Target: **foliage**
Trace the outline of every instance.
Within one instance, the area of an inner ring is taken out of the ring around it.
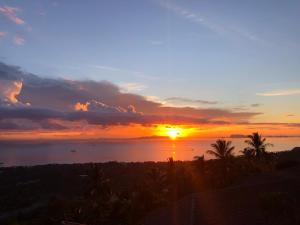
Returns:
[[[258,158],[260,158],[266,155],[267,154],[266,149],[268,147],[272,146],[272,144],[268,143],[266,143],[266,138],[264,138],[257,132],[256,132],[251,135],[248,135],[248,140],[244,140],[246,141],[244,142],[250,146],[243,151],[248,154],[253,154]]]
[[[299,224],[300,222],[299,212],[300,212],[299,208],[297,206],[295,201],[292,196],[291,197],[288,193],[280,192],[264,192],[259,195],[261,209],[265,219],[265,223],[268,225],[292,225]]]
[[[207,150],[207,153],[212,155],[219,159],[225,160],[229,159],[233,157],[233,151],[235,147],[230,145],[232,145],[232,143],[231,141],[227,141],[222,139],[218,139],[216,142],[216,143],[211,144],[211,148],[212,146],[213,150]]]
[[[256,154],[245,153],[242,157],[234,157],[233,152],[234,148],[230,141],[218,140],[210,146],[214,149],[207,152],[219,158],[215,160],[205,160],[203,156],[196,156],[193,161],[176,161],[171,157],[164,162],[122,163],[114,162],[90,164],[58,165],[51,165],[30,167],[2,168],[0,184],[0,214],[15,212],[21,209],[27,209],[26,216],[11,216],[7,224],[21,224],[32,225],[39,224],[52,225],[61,224],[61,221],[68,221],[92,225],[102,224],[107,225],[138,225],[146,215],[157,208],[168,205],[189,194],[201,191],[223,188],[239,182],[251,175],[273,170],[277,157],[268,157],[262,158],[252,157]],[[29,208],[36,203],[40,203],[37,208]],[[264,138],[261,143],[265,144]]]

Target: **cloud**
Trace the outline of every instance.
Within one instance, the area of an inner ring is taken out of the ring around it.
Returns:
[[[269,97],[279,96],[283,96],[298,95],[300,94],[300,89],[288,89],[286,90],[280,90],[272,91],[268,92],[258,93],[255,95]]]
[[[13,42],[17,45],[24,45],[25,43],[25,39],[22,37],[18,35],[17,35],[15,36],[14,37]]]
[[[233,108],[235,111],[245,111],[249,109],[245,106],[241,105],[242,106],[237,106]]]
[[[14,104],[18,103],[18,101],[16,97],[20,94],[22,87],[22,82],[17,80],[14,81],[10,80],[1,80],[0,78],[0,103],[10,104]]]
[[[212,105],[219,103],[216,101],[210,101],[198,99],[193,99],[181,97],[168,97],[170,98],[166,98],[165,101],[169,102],[186,103],[196,103]]]
[[[178,5],[175,3],[171,1],[159,1],[160,5],[168,10],[169,10],[182,17],[191,22],[197,23],[209,29],[214,32],[219,33],[223,33],[225,30],[220,26],[218,26],[209,22],[203,17],[199,15],[194,13],[187,9],[183,7]]]
[[[258,103],[254,103],[254,104],[249,105],[252,107],[259,107],[263,104]]]
[[[138,83],[124,83],[120,84],[121,89],[126,92],[132,92],[141,91],[145,89],[146,87],[145,85]]]
[[[131,74],[136,75],[141,74],[141,72],[130,70],[125,69],[121,68],[114,67],[110,66],[102,65],[92,65],[91,67],[102,70],[110,71],[114,72],[118,72]]]
[[[77,102],[74,107],[76,111],[91,112],[111,113],[130,112],[136,112],[134,107],[130,105],[127,109],[120,107],[114,107],[104,104],[104,103],[93,100],[92,101],[84,103]]]
[[[103,65],[90,65],[91,68],[99,69],[101,70],[114,72],[130,74],[136,77],[140,77],[148,79],[157,79],[158,77],[150,75],[144,74],[143,72],[131,70],[126,69],[122,68],[115,67]]]
[[[149,125],[165,123],[168,124],[215,124],[229,124],[229,122],[219,120],[211,121],[207,119],[172,115],[167,116],[159,115],[145,115],[141,113],[137,113],[130,105],[127,110],[106,106],[102,106],[92,110],[86,111],[73,111],[63,112],[55,110],[41,108],[20,106],[18,107],[9,107],[5,106],[0,108],[0,120],[17,120],[15,119],[21,120],[30,121],[35,123],[42,124],[46,121],[52,120],[67,121],[72,122],[85,121],[89,124],[94,125],[108,126],[119,125],[128,125],[132,124]]]
[[[74,109],[77,111],[88,111],[88,108],[90,104],[89,102],[83,103],[78,102],[74,105]]]
[[[154,100],[150,100],[141,95],[122,92],[122,88],[116,85],[106,81],[94,82],[96,81],[82,81],[42,78],[32,74],[24,72],[18,67],[0,63],[0,92],[1,101],[7,104],[1,104],[0,111],[0,120],[7,119],[13,120],[20,119],[37,123],[42,127],[43,121],[56,120],[61,121],[62,125],[66,122],[77,123],[83,121],[93,125],[99,125],[103,126],[136,124],[145,125],[149,125],[165,123],[184,124],[223,124],[240,122],[244,122],[261,113],[248,111],[240,112],[236,112],[231,109],[211,108],[177,107],[168,106]],[[215,103],[201,100],[192,100],[194,101],[209,104]]]
[[[267,128],[275,128],[271,126],[276,126],[293,127],[300,128],[300,123],[283,123],[277,122],[279,123],[273,122],[267,122],[255,123],[246,122],[242,123],[236,123],[240,125],[258,126],[270,126]]]
[[[43,129],[46,130],[64,130],[68,128],[56,122],[49,120],[45,120],[38,122],[39,123],[30,120],[22,119],[4,119],[0,120],[0,130],[13,131],[26,131]]]
[[[90,66],[92,67],[103,70],[111,71],[116,72],[125,72],[136,73],[138,72],[132,71],[127,70],[114,67],[102,65],[92,65],[94,66]]]
[[[6,32],[1,32],[0,30],[0,39],[4,38],[7,34]]]
[[[0,130],[16,130],[20,129],[20,128],[17,123],[10,121],[4,120],[2,121],[1,119],[0,124]]]
[[[286,117],[294,117],[296,115],[292,114],[287,114]]]
[[[26,23],[25,22],[23,19],[19,18],[17,14],[17,13],[21,10],[15,7],[7,6],[3,6],[1,7],[0,8],[0,13],[2,13],[4,15],[11,21],[18,25],[22,25]]]
[[[169,0],[158,0],[159,4],[163,7],[181,17],[193,23],[198,24],[222,36],[226,35],[229,36],[235,36],[241,37],[248,40],[258,42],[265,43],[265,41],[264,41],[256,35],[250,32],[240,28],[223,24],[214,22],[208,18],[201,15],[190,10],[175,3],[175,1]]]

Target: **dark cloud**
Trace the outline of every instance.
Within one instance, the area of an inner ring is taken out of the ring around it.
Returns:
[[[123,109],[119,110],[115,109],[115,111],[106,111],[107,109],[100,111],[99,109],[96,111],[75,111],[61,112],[59,111],[41,108],[27,107],[0,107],[0,119],[21,119],[33,121],[38,122],[42,125],[42,128],[46,128],[45,121],[51,120],[72,121],[70,122],[81,121],[85,121],[89,123],[89,124],[105,126],[114,125],[126,125],[133,124],[148,125],[160,123],[185,124],[228,124],[228,122],[215,120],[215,121],[204,119],[190,117],[178,116],[174,115],[174,116],[145,115],[132,111]]]
[[[10,121],[2,120],[4,121],[0,120],[0,130],[15,130],[20,129],[20,127],[17,123]]]
[[[0,130],[36,130],[40,129],[51,130],[63,130],[68,128],[56,122],[46,119],[42,121],[35,121],[31,119],[22,119],[16,118],[18,119],[4,119],[0,120]]]
[[[40,121],[48,119],[59,119],[64,118],[65,114],[66,113],[54,110],[42,108],[30,107],[22,107],[24,106],[14,107],[11,106],[7,107],[0,107],[0,119],[25,119],[37,121]]]
[[[246,111],[249,109],[245,106],[241,105],[242,106],[237,106],[233,108],[233,110],[238,111]]]
[[[252,107],[259,107],[263,105],[259,103],[255,103],[250,105]]]
[[[24,72],[18,67],[0,63],[0,81],[21,82],[21,90],[16,90],[11,88],[10,94],[4,93],[0,93],[0,97],[3,95],[10,104],[0,104],[0,119],[20,119],[29,120],[40,123],[40,127],[46,129],[52,129],[55,125],[45,125],[47,121],[51,120],[74,121],[79,121],[84,120],[91,124],[96,124],[104,126],[115,125],[140,124],[145,125],[157,123],[172,123],[180,124],[189,123],[203,124],[207,123],[212,124],[221,124],[239,122],[244,122],[257,115],[262,114],[259,112],[247,112],[249,111],[238,112],[229,109],[211,108],[177,107],[166,106],[158,102],[151,101],[140,95],[128,93],[123,93],[119,87],[107,81],[76,81],[57,79],[42,78],[32,74]],[[214,102],[199,100],[192,100],[177,97],[168,99],[173,100],[191,101],[210,105],[218,103]]]

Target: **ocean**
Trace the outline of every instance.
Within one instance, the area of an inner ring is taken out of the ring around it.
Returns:
[[[6,167],[15,166],[28,166],[50,164],[69,164],[76,163],[99,162],[117,161],[122,162],[164,161],[171,156],[176,160],[193,160],[193,156],[199,156],[204,154],[206,159],[210,159],[213,157],[204,153],[210,148],[210,144],[214,142],[217,138],[200,138],[196,140],[176,140],[174,141],[165,139],[153,140],[144,140],[108,141],[93,140],[51,141],[16,141],[12,142],[0,141],[0,161],[2,165]],[[268,150],[273,152],[289,150],[300,145],[300,137],[285,137],[277,138],[267,138],[267,141],[273,144]],[[243,149],[246,145],[243,138],[226,138],[231,141],[235,147],[235,154],[239,154],[239,151]]]

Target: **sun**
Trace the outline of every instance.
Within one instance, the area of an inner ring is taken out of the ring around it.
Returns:
[[[170,139],[174,140],[181,135],[182,131],[182,129],[177,127],[167,127],[166,130],[167,137],[168,135]]]
[[[182,125],[181,126],[177,125],[165,124],[160,124],[156,126],[155,130],[155,134],[162,137],[168,137],[172,140],[175,140],[179,138],[186,138],[192,135],[196,132],[196,129],[193,127],[186,126]]]

